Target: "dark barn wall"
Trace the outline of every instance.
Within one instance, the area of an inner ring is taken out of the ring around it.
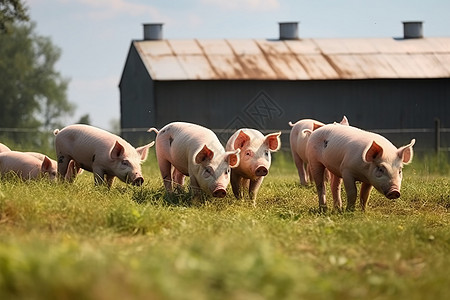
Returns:
[[[398,79],[396,80],[338,80],[316,81],[161,81],[155,82],[156,116],[155,126],[160,127],[172,121],[187,121],[197,123],[214,129],[248,127],[264,130],[289,130],[288,121],[295,121],[305,118],[313,118],[326,123],[341,120],[344,114],[349,118],[351,125],[365,129],[388,129],[433,128],[435,117],[440,118],[442,127],[450,127],[450,79]],[[417,139],[416,148],[433,148],[433,134],[406,134],[384,134],[398,146],[409,142],[412,137]],[[450,136],[441,137],[442,146],[450,146]],[[288,134],[284,134],[283,143],[287,146]]]
[[[154,85],[142,61],[137,52],[135,47],[131,46],[126,62],[121,81],[119,85],[120,91],[121,123],[121,136],[135,146],[141,145],[150,141],[150,134],[146,134],[141,131],[128,131],[133,128],[149,128],[155,126],[155,116]]]

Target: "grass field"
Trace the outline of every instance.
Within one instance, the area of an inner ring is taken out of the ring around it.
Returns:
[[[450,299],[450,191],[449,164],[447,160],[430,157],[418,160],[405,168],[401,198],[394,201],[386,199],[376,191],[372,191],[367,212],[318,214],[318,199],[314,187],[299,187],[297,174],[289,155],[276,154],[274,163],[260,191],[255,209],[249,200],[239,201],[230,196],[223,199],[210,199],[196,206],[190,205],[187,193],[172,198],[165,195],[152,149],[152,155],[144,166],[145,186],[132,188],[116,180],[111,190],[101,187],[94,187],[92,173],[84,172],[73,185],[49,183],[45,181],[23,183],[13,179],[0,182],[0,299],[409,299]]]

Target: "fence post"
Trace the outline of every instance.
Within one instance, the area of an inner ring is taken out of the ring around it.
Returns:
[[[435,118],[435,148],[436,154],[439,154],[440,148],[440,120],[439,118]]]

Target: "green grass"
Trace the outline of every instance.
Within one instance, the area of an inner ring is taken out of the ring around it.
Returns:
[[[250,200],[239,201],[230,196],[220,199],[209,199],[198,205],[191,205],[187,194],[171,197],[165,196],[153,153],[144,166],[146,181],[144,187],[130,187],[116,180],[111,190],[101,187],[94,187],[92,174],[86,171],[72,184],[54,184],[43,181],[23,183],[13,179],[0,182],[0,299],[379,299],[446,299],[450,297],[450,279],[448,275],[450,264],[450,182],[447,161],[436,163],[431,157],[418,160],[405,168],[401,198],[394,201],[386,199],[376,191],[372,191],[367,212],[319,214],[317,197],[313,186],[299,187],[297,174],[289,155],[278,155],[260,191],[255,209]]]

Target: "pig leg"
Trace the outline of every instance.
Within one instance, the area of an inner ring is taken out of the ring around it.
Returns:
[[[93,171],[92,171],[94,175],[94,181],[96,186],[101,185],[105,183],[105,178],[104,180],[105,175],[103,169],[102,169],[98,167],[94,167],[93,165]]]
[[[233,192],[233,193],[237,199],[241,199],[243,194],[242,187],[243,189],[243,180],[241,176],[234,174],[232,174],[231,179],[231,184]]]
[[[365,209],[367,206],[368,199],[370,194],[371,189],[372,191],[373,186],[367,183],[362,182],[364,183],[361,184],[360,195],[360,202],[362,210],[363,211],[365,211]]]
[[[167,192],[173,192],[173,184],[171,174],[171,170],[172,166],[170,162],[168,160],[164,159],[158,159],[158,163],[163,181],[165,188]]]
[[[319,199],[319,210],[325,212],[326,212],[327,208],[326,199],[326,192],[324,178],[325,166],[323,165],[319,162],[314,162],[316,163],[311,163],[311,170],[312,174],[316,187]]]
[[[330,174],[330,172],[327,173],[331,175],[331,190],[334,202],[334,208],[341,212],[342,208],[341,189],[341,182],[342,182],[341,178],[333,174]]]
[[[71,157],[64,155],[60,153],[58,156],[58,164],[57,168],[58,170],[58,174],[59,180],[64,181],[68,170],[70,161],[71,161]]]
[[[172,169],[174,169],[172,175],[173,181],[176,183],[176,187],[175,188],[181,192],[183,191],[183,187],[185,178],[185,175],[183,174],[175,168]]]
[[[258,179],[254,180],[250,180],[249,191],[250,199],[253,200],[253,206],[256,206],[256,197],[260,187],[263,181],[264,177],[259,177]]]
[[[116,176],[112,175],[106,174],[106,181],[108,188],[111,188],[112,185],[115,177]]]
[[[343,173],[343,179],[345,188],[347,195],[347,205],[346,210],[349,211],[353,211],[355,210],[355,206],[357,195],[357,189],[356,185],[355,180],[350,174],[347,174]]]
[[[305,165],[303,161],[297,153],[293,152],[292,151],[292,156],[293,156],[296,167],[297,167],[298,173],[300,180],[300,184],[304,186],[307,185],[308,179],[308,175],[305,169]]]

